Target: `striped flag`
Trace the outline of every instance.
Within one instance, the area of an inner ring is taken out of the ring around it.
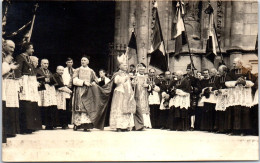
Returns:
[[[175,48],[175,52],[174,56],[177,58],[179,58],[179,55],[182,50],[182,46],[186,44],[187,44],[186,32],[185,31],[184,22],[182,18],[182,16],[184,13],[183,7],[183,3],[182,2],[178,2],[176,6],[177,7],[176,16],[176,23],[173,25],[175,26],[174,29]]]
[[[211,5],[209,5],[209,6],[205,11],[206,14],[209,14],[209,21],[208,32],[208,36],[206,48],[206,58],[210,60],[213,64],[216,56],[217,56],[216,47],[216,34],[214,28],[214,15],[213,13],[214,11]]]
[[[152,39],[152,43],[150,51],[151,51],[150,56],[151,54],[150,65],[155,67],[163,71],[166,71],[168,68],[168,63],[167,56],[165,50],[165,46],[164,44],[162,32],[160,24],[159,16],[156,3],[156,1],[153,9],[154,23]]]

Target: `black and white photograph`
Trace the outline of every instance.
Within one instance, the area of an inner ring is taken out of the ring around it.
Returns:
[[[2,136],[2,162],[12,162],[126,161],[259,161],[258,63],[258,0],[252,0],[102,0],[3,0],[1,4],[2,12],[2,79],[1,83],[2,99]]]

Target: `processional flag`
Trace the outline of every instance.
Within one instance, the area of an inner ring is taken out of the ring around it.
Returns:
[[[175,52],[174,56],[177,58],[179,57],[179,55],[182,50],[182,46],[186,44],[187,44],[186,31],[185,32],[184,22],[182,17],[183,13],[184,15],[183,2],[177,2],[176,8],[177,6],[176,16],[175,20],[176,20],[174,31],[175,47]]]
[[[155,67],[163,71],[166,71],[168,68],[168,63],[167,56],[165,50],[165,46],[164,44],[162,32],[160,24],[159,16],[157,8],[157,4],[155,1],[155,4],[153,8],[153,14],[154,24],[153,28],[152,43],[150,51],[151,51],[150,55],[151,55],[150,61],[150,65]]]
[[[31,42],[30,41],[32,34],[34,23],[36,15],[36,11],[39,6],[37,5],[39,4],[36,4],[33,12],[33,16],[32,20],[31,20],[27,23],[21,27],[16,31],[6,36],[7,39],[11,39],[15,41],[14,42],[19,46],[22,47],[23,44],[27,42]]]
[[[205,11],[206,14],[209,14],[209,21],[208,32],[208,36],[206,48],[206,58],[210,60],[213,64],[214,62],[214,60],[217,55],[216,48],[216,34],[214,28],[214,10],[210,4],[209,4],[208,8]]]
[[[133,57],[131,56],[136,56],[137,54],[137,46],[136,37],[134,31],[132,31],[131,37],[127,48],[126,51],[127,56],[128,54],[128,59],[130,59]]]

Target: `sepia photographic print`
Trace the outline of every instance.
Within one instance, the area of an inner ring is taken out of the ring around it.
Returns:
[[[2,7],[2,148],[2,162],[102,161],[259,161],[258,88],[258,1],[254,0],[243,1],[231,0],[178,0],[92,1],[62,0],[58,1],[36,0],[2,0]]]

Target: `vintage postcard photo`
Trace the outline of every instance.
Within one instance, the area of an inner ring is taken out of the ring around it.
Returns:
[[[229,0],[175,0],[95,1],[59,0],[55,1],[41,0],[2,0],[2,7],[2,110],[2,162],[75,161],[244,161],[259,160],[258,89],[258,1],[254,0],[245,1]]]

